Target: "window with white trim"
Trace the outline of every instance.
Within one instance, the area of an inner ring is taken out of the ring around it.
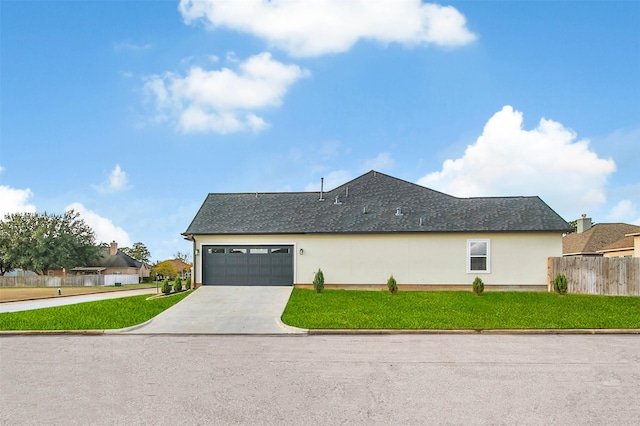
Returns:
[[[467,240],[467,273],[490,273],[490,240],[486,239],[480,240],[471,240]]]

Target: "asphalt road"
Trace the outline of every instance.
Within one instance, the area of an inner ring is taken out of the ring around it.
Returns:
[[[174,425],[245,424],[256,425],[332,425],[337,424],[386,425],[450,424],[545,425],[631,425],[640,422],[640,337],[636,335],[430,335],[319,336],[160,336],[122,335],[70,336],[0,336],[0,425],[38,424],[67,425]]]

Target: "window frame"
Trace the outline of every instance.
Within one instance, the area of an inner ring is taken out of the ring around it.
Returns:
[[[491,243],[490,239],[467,239],[467,248],[466,265],[466,269],[468,274],[491,274]],[[486,255],[479,256],[471,254],[471,248],[473,243],[486,243]],[[483,270],[472,270],[472,258],[486,258],[486,268]]]

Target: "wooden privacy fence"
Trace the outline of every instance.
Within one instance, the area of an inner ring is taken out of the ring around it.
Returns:
[[[139,279],[138,275],[126,275],[77,275],[55,276],[0,276],[0,288],[5,287],[70,287],[115,285],[115,283],[126,284],[139,284]]]
[[[558,274],[563,274],[567,277],[568,293],[583,294],[640,296],[640,258],[636,257],[631,258],[617,257],[554,257],[549,259],[549,275],[550,291],[553,291],[553,281]]]

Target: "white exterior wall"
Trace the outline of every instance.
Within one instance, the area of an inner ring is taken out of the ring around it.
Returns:
[[[399,284],[452,285],[470,285],[476,276],[480,276],[486,285],[547,285],[547,257],[562,257],[562,238],[560,233],[488,233],[470,234],[444,233],[440,234],[401,234],[379,235],[368,234],[348,235],[330,234],[231,236],[195,236],[195,249],[202,253],[202,245],[294,245],[294,284],[311,284],[315,273],[320,267],[324,272],[325,284],[354,285],[384,284],[392,273]],[[469,239],[490,240],[490,273],[467,273],[467,243]],[[202,282],[202,255],[195,255],[196,284]]]

